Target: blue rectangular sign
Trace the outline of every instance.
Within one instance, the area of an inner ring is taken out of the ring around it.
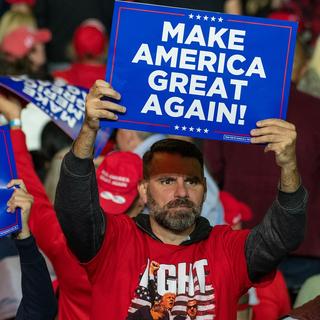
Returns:
[[[126,114],[120,116],[117,122],[103,120],[102,127],[116,127],[204,138],[234,141],[246,143],[250,142],[250,130],[255,127],[258,120],[269,118],[285,118],[286,114],[297,27],[297,23],[293,22],[240,16],[211,12],[120,1],[116,1],[114,11],[106,79],[122,96],[120,103],[128,108]]]
[[[20,209],[18,209],[13,213],[9,213],[5,210],[7,210],[7,203],[13,193],[14,189],[7,189],[6,185],[13,179],[17,179],[16,171],[11,142],[8,126],[0,126],[0,237],[6,236],[8,234],[16,231],[21,229],[21,222]]]

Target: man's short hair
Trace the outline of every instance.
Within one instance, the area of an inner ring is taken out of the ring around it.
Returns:
[[[149,170],[151,162],[155,153],[162,153],[177,154],[183,157],[187,157],[194,158],[198,160],[203,170],[204,165],[203,156],[200,150],[196,146],[196,145],[190,142],[182,140],[176,139],[164,139],[159,141],[158,141],[151,146],[149,151],[146,152],[143,157],[143,173],[144,179],[150,179],[150,174]]]

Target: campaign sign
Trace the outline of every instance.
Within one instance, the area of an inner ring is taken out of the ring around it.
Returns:
[[[33,103],[43,111],[66,133],[72,138],[75,139],[80,131],[82,123],[84,119],[85,109],[85,100],[88,90],[71,85],[67,85],[63,82],[58,80],[53,82],[31,79],[25,76],[19,77],[12,77],[0,76],[0,87],[1,87],[13,93],[24,101]],[[103,130],[99,130],[95,145],[95,156],[98,156],[101,152],[106,144],[112,132],[112,128],[104,128]]]
[[[11,197],[14,191],[13,187],[9,189],[5,186],[12,180],[17,178],[16,170],[11,141],[8,126],[0,126],[0,238],[8,234],[16,231],[21,229],[21,220],[20,209],[16,209],[15,213],[7,212],[7,202]]]
[[[286,114],[297,27],[296,23],[292,22],[231,15],[221,13],[160,6],[120,1],[116,1],[115,5],[107,68],[107,80],[122,96],[119,103],[127,108],[126,114],[120,115],[118,121],[103,121],[103,126],[121,127],[131,129],[214,139],[236,141],[246,143],[250,141],[250,130],[255,127],[258,120],[269,118],[285,118]]]

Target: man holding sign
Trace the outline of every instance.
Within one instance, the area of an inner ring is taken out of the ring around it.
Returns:
[[[144,179],[139,184],[139,192],[151,215],[140,215],[133,220],[124,215],[104,216],[100,207],[92,155],[96,136],[100,125],[100,119],[117,120],[117,113],[125,113],[125,108],[114,102],[100,99],[104,97],[120,100],[120,95],[107,83],[98,79],[87,96],[85,121],[72,149],[66,156],[62,164],[61,175],[57,190],[55,207],[70,248],[86,268],[93,287],[92,319],[106,319],[106,303],[112,307],[108,309],[108,319],[131,319],[142,307],[153,309],[161,304],[164,296],[170,294],[176,298],[166,309],[166,317],[187,316],[188,301],[195,300],[197,304],[197,317],[205,319],[235,319],[238,300],[251,286],[272,280],[275,268],[286,254],[297,247],[303,238],[307,192],[300,183],[295,154],[296,135],[295,126],[283,120],[271,119],[259,121],[256,129],[251,131],[251,143],[266,144],[265,152],[271,151],[275,153],[275,160],[281,171],[278,196],[268,211],[262,223],[251,230],[232,231],[229,226],[218,226],[211,228],[207,220],[200,216],[206,192],[206,183],[203,173],[203,160],[201,152],[191,143],[172,139],[161,140],[153,145],[143,158]],[[154,275],[150,275],[149,270],[152,260],[160,266]]]

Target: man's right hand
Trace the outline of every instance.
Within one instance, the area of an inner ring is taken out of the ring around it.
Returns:
[[[100,119],[117,120],[118,118],[115,112],[124,113],[126,110],[126,108],[116,103],[109,101],[104,101],[100,99],[103,97],[107,97],[112,98],[116,100],[120,100],[121,98],[120,94],[112,88],[110,84],[102,80],[97,80],[92,87],[89,92],[86,98],[86,105],[85,124],[91,129],[97,131],[100,127]]]
[[[73,152],[76,157],[84,159],[92,157],[96,136],[100,126],[100,119],[117,120],[118,118],[115,112],[124,113],[126,108],[118,104],[111,101],[104,101],[100,99],[104,97],[112,98],[119,101],[121,97],[119,93],[114,90],[108,83],[102,80],[97,80],[90,90],[86,98],[86,104],[85,119],[80,132],[73,146]]]

